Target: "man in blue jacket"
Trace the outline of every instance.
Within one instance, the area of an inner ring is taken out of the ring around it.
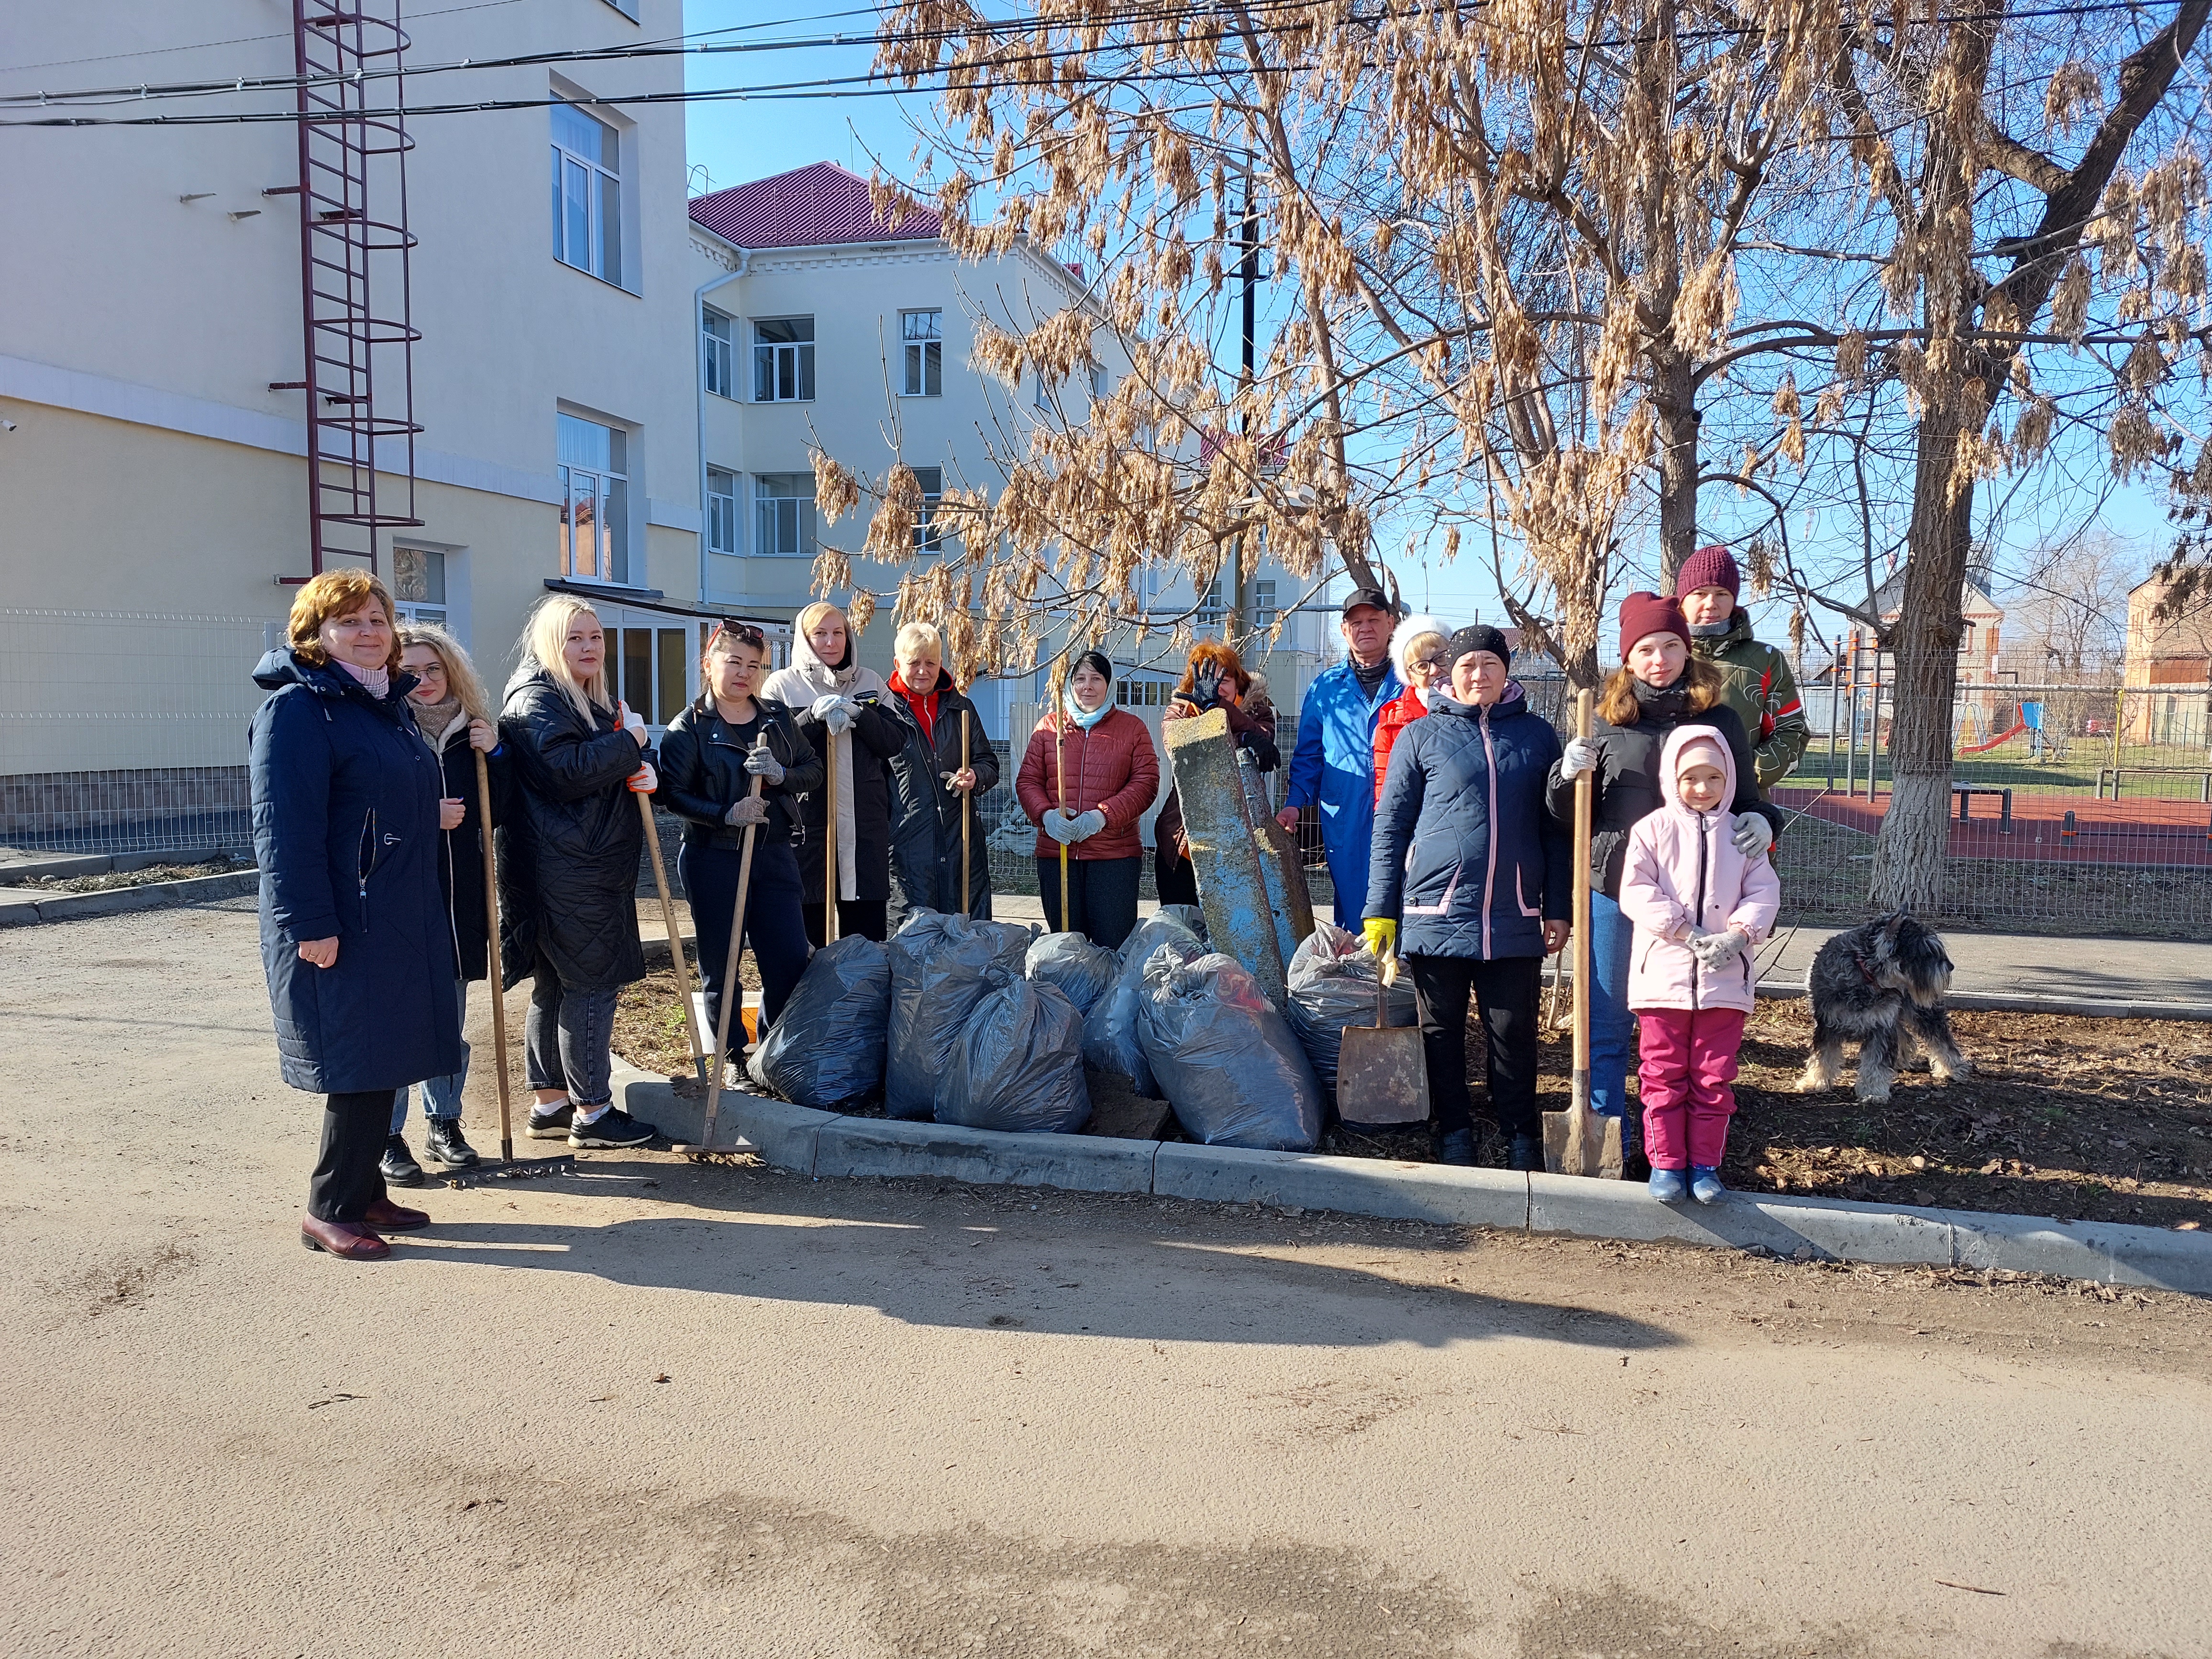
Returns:
[[[1375,805],[1374,737],[1377,714],[1404,690],[1389,659],[1389,643],[1395,617],[1389,600],[1378,589],[1355,588],[1343,601],[1340,629],[1348,648],[1347,659],[1317,674],[1303,699],[1286,799],[1278,821],[1294,832],[1303,807],[1317,804],[1339,926],[1358,928],[1369,878]]]

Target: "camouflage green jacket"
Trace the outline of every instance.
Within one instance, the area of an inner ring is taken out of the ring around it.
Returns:
[[[1741,720],[1753,747],[1756,779],[1762,798],[1790,771],[1807,746],[1809,735],[1795,677],[1784,651],[1758,641],[1753,635],[1748,613],[1738,607],[1725,635],[1693,641],[1695,654],[1721,668],[1727,681],[1725,698]]]

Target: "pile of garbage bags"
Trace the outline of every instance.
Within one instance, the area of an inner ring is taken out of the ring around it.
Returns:
[[[1187,955],[1196,956],[1204,951],[1202,919],[1194,907],[1163,905],[1153,915],[1139,921],[1121,946],[1117,970],[1109,989],[1086,1014],[1082,1039],[1085,1063],[1096,1071],[1127,1079],[1139,1095],[1155,1099],[1164,1097],[1138,1037],[1138,1013],[1144,994],[1145,963],[1161,945],[1172,945]]]
[[[936,1113],[940,1080],[946,1078],[975,1007],[993,988],[991,969],[1001,965],[1019,977],[1035,933],[1029,927],[921,909],[915,912],[888,945],[891,980],[885,1094],[886,1114],[896,1119],[927,1120]]]
[[[1309,1061],[1297,1037],[1244,968],[1226,955],[1188,952],[1172,942],[1157,947],[1143,965],[1137,1032],[1146,1060],[1184,1131],[1202,1144],[1279,1151],[1312,1151],[1323,1127],[1323,1102]]]
[[[1297,946],[1287,970],[1289,1005],[1283,1012],[1310,1062],[1324,1102],[1334,1100],[1344,1027],[1376,1024],[1381,963],[1358,935],[1319,919],[1314,933]],[[1411,976],[1401,975],[1396,984],[1382,990],[1386,1025],[1411,1027],[1419,1022]]]
[[[1041,935],[1028,949],[1024,970],[1029,980],[1058,989],[1075,1007],[1079,1015],[1085,1018],[1112,986],[1120,964],[1115,951],[1094,945],[1079,933],[1055,933]]]
[[[887,946],[858,934],[836,940],[813,954],[779,1017],[757,1046],[746,1066],[751,1081],[782,1097],[806,1107],[831,1110],[870,1096],[884,1084],[892,975]]]
[[[1081,1016],[1073,1002],[1053,984],[1034,981],[999,964],[988,972],[989,988],[975,1006],[935,1091],[935,1115],[938,1122],[1012,1132],[1073,1133],[1089,1121],[1091,1107],[1083,1068],[1080,1042]]]

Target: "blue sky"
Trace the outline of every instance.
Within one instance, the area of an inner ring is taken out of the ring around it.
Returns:
[[[858,95],[784,101],[729,100],[690,106],[688,159],[720,188],[829,159],[866,173],[874,155],[901,173],[912,165],[915,119],[928,120],[930,100],[901,96]],[[693,88],[797,82],[866,75],[872,58],[873,8],[853,0],[686,0],[686,31],[729,43],[854,32],[854,45],[744,52],[690,60],[690,84]],[[1381,550],[1397,569],[1407,601],[1461,623],[1476,617],[1502,623],[1504,613],[1481,559],[1470,551],[1452,566],[1409,567],[1403,562],[1402,533]],[[2106,526],[2150,556],[2162,550],[2164,513],[2154,494],[2139,484],[2115,493],[2098,516]],[[2063,506],[2046,504],[2040,514],[2008,525],[2006,542],[2018,547],[2074,527]],[[1753,605],[1754,621],[1763,637],[1778,641],[1786,635],[1787,602]],[[1833,633],[1835,620],[1815,612],[1813,631]]]

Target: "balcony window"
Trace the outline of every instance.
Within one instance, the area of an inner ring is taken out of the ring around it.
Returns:
[[[815,395],[814,319],[807,317],[756,322],[754,325],[755,353],[755,402],[811,401]]]
[[[734,346],[730,317],[708,308],[702,317],[702,333],[703,385],[707,392],[733,399],[738,395],[734,378],[733,358]]]
[[[736,529],[738,510],[736,476],[732,471],[709,467],[707,473],[707,538],[708,551],[732,556],[738,552]]]
[[[752,483],[756,517],[755,555],[768,556],[812,556],[814,550],[815,480],[811,473],[756,474]]]

